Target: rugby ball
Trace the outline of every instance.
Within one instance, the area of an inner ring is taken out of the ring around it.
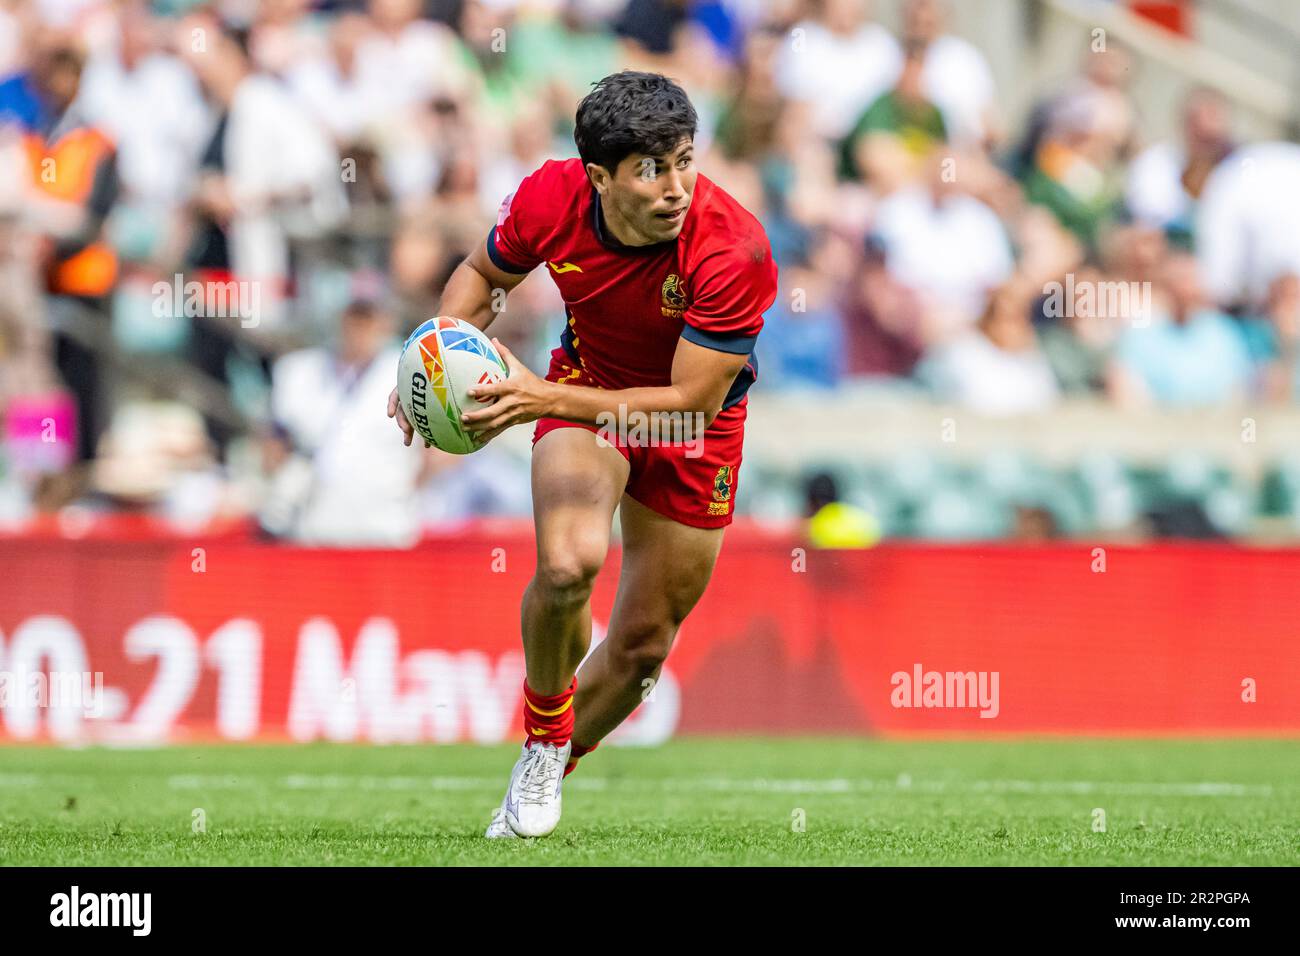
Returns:
[[[498,382],[508,377],[508,367],[487,336],[475,326],[454,317],[434,317],[418,326],[405,342],[399,362],[397,388],[400,407],[417,434],[443,451],[455,454],[468,454],[483,446],[460,422],[463,413],[483,408],[487,405],[469,397],[468,390],[477,385]]]

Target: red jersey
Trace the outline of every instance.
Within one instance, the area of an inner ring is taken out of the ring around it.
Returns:
[[[560,345],[591,382],[605,389],[671,385],[671,367],[679,337],[705,347],[750,356],[722,405],[742,417],[746,391],[758,375],[753,349],[765,312],[775,300],[777,272],[763,227],[734,198],[700,174],[678,238],[647,246],[625,246],[606,233],[595,188],[589,182],[581,159],[546,162],[503,201],[496,226],[488,236],[487,250],[495,266],[509,273],[526,273],[545,261],[566,304],[567,324]]]

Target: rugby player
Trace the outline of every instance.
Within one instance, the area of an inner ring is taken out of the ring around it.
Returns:
[[[635,710],[658,675],[679,628],[705,589],[734,512],[749,387],[757,376],[753,347],[776,293],[776,268],[760,222],[695,167],[696,112],[681,87],[660,74],[624,70],[600,80],[577,108],[575,137],[579,158],[546,162],[505,199],[486,241],[458,266],[446,285],[439,312],[487,329],[500,308],[500,297],[544,264],[566,303],[567,325],[544,378],[532,373],[495,339],[510,375],[499,383],[476,387],[470,394],[491,406],[464,415],[464,423],[485,442],[513,425],[535,422],[531,468],[538,565],[521,601],[522,636],[526,662],[523,715],[526,739],[487,837],[541,837],[553,831],[560,818],[562,781],[575,764]],[[616,508],[621,520],[623,560],[606,639],[589,655],[592,588],[606,557]],[[393,392],[387,407],[410,444],[413,434]]]

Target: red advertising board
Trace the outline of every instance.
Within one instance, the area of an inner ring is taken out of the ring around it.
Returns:
[[[1077,545],[948,547],[890,544],[866,551],[805,551],[799,539],[735,528],[705,597],[686,622],[656,691],[620,733],[626,742],[653,742],[688,733],[1017,734],[1300,734],[1300,653],[1294,581],[1300,580],[1300,551],[1197,545],[1094,549]],[[404,551],[307,551],[233,539],[199,542],[162,538],[64,540],[54,537],[0,540],[0,741],[173,741],[219,739],[498,742],[517,737],[522,660],[518,631],[518,600],[534,568],[534,546],[529,534],[477,532]],[[599,581],[593,605],[599,635],[610,621],[619,559],[614,551]]]

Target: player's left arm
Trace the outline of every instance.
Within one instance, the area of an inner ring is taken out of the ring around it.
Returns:
[[[505,428],[547,417],[600,426],[634,416],[662,414],[699,416],[704,428],[712,424],[734,381],[748,359],[748,352],[723,351],[682,338],[676,344],[669,386],[610,390],[548,382],[528,370],[496,339],[492,340],[509,366],[509,377],[499,382],[470,389],[469,395],[482,401],[495,396],[497,400],[490,407],[461,416],[464,423],[488,441]]]

